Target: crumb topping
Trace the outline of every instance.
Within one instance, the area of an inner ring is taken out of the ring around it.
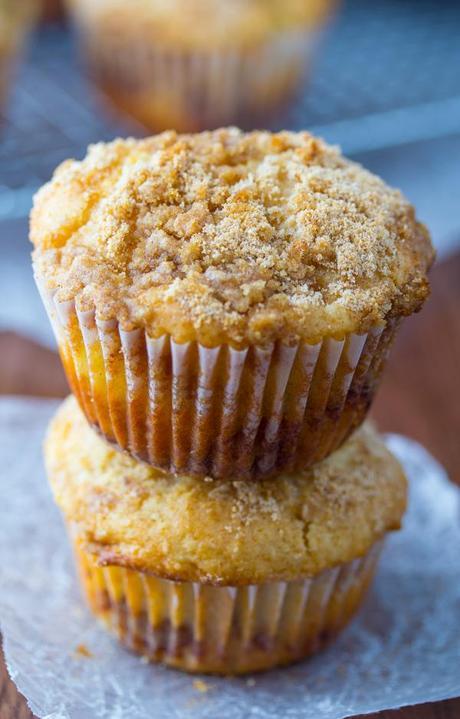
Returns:
[[[35,268],[62,300],[76,297],[81,307],[95,307],[101,318],[119,318],[124,326],[143,326],[152,337],[168,332],[178,341],[195,338],[210,346],[226,340],[237,347],[248,342],[263,343],[276,339],[316,341],[324,335],[342,336],[348,331],[365,331],[394,314],[408,314],[418,309],[428,293],[426,274],[434,255],[427,230],[415,219],[414,210],[401,194],[309,133],[247,133],[231,128],[194,135],[178,135],[172,131],[143,140],[122,140],[92,146],[83,162],[67,161],[58,168],[52,181],[37,193],[31,219]]]

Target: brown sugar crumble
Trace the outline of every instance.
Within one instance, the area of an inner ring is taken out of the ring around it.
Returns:
[[[85,644],[78,644],[75,649],[74,652],[76,656],[86,658],[92,658],[95,656],[94,655]]]
[[[196,679],[193,681],[193,685],[194,689],[201,693],[207,693],[213,688],[211,684],[208,683],[201,679]]]
[[[62,300],[75,298],[80,308],[94,308],[101,319],[117,318],[125,328],[143,326],[152,337],[170,333],[178,342],[194,339],[211,346],[227,341],[236,347],[251,343],[263,344],[276,339],[317,341],[324,336],[341,336],[350,331],[365,331],[393,315],[408,314],[418,309],[428,293],[426,274],[434,255],[427,231],[415,218],[413,209],[400,193],[308,132],[254,132],[245,134],[234,127],[195,135],[178,135],[172,131],[143,140],[128,139],[92,146],[83,162],[67,161],[58,168],[52,181],[37,193],[31,218],[35,270]]]

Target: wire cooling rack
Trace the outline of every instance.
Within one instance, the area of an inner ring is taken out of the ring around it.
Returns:
[[[278,125],[295,129],[308,127],[332,141],[337,142],[350,154],[460,133],[460,2],[454,0],[345,0],[342,10],[327,32],[316,63],[315,72],[297,102],[285,116],[279,119]],[[33,39],[26,60],[17,80],[0,141],[0,220],[26,216],[30,206],[32,194],[51,174],[54,167],[65,157],[81,157],[90,142],[107,139],[127,132],[127,125],[111,120],[100,110],[79,67],[71,34],[63,28],[48,28],[37,33]]]

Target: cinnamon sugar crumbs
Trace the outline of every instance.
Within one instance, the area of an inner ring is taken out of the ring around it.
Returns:
[[[92,658],[95,656],[94,655],[88,648],[85,644],[78,644],[75,649],[75,655],[86,658]]]
[[[76,297],[81,306],[95,306],[99,314],[120,319],[123,323],[144,326],[153,337],[168,331],[180,342],[193,337],[210,344],[227,341],[237,345],[250,341],[261,343],[279,338],[315,340],[325,334],[364,331],[394,313],[408,314],[418,308],[428,292],[426,273],[432,259],[432,247],[426,230],[415,219],[413,209],[399,192],[308,133],[244,133],[232,128],[194,135],[178,135],[172,131],[144,140],[120,140],[91,147],[85,161],[64,163],[36,197],[31,224],[35,268],[64,299]]]
[[[217,501],[228,500],[230,507],[230,514],[232,522],[229,530],[234,531],[235,526],[239,523],[243,526],[259,520],[261,515],[268,517],[274,522],[281,521],[282,515],[278,499],[271,490],[271,486],[268,482],[266,485],[242,481],[224,482],[216,483],[216,487],[209,494]]]
[[[194,689],[201,693],[206,693],[210,691],[213,687],[212,685],[208,683],[201,679],[196,679],[193,681],[193,685]]]

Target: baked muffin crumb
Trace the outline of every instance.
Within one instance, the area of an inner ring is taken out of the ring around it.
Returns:
[[[275,340],[316,342],[323,336],[342,336],[349,331],[363,332],[393,316],[417,311],[428,293],[427,272],[434,255],[427,231],[415,218],[413,208],[397,190],[341,155],[339,151],[306,132],[247,133],[231,128],[194,135],[178,135],[172,131],[143,140],[120,140],[91,147],[83,162],[67,161],[56,172],[53,180],[36,195],[31,221],[31,238],[35,246],[34,261],[36,270],[63,301],[75,297],[81,309],[95,307],[101,319],[118,318],[125,328],[143,326],[151,337],[169,333],[179,342],[196,339],[209,347],[226,341],[233,345],[262,344]]]

